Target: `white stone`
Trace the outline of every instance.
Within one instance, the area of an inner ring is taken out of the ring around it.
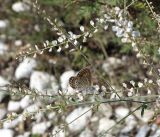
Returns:
[[[22,135],[18,135],[17,137],[28,137],[32,134],[30,132],[26,132]]]
[[[138,31],[132,31],[132,37],[140,37],[140,32]]]
[[[106,61],[102,66],[102,68],[107,74],[111,75],[115,74],[113,72],[113,69],[115,69],[123,65],[123,64],[122,60],[114,57],[109,57]]]
[[[123,133],[128,133],[134,129],[134,128],[137,124],[137,122],[134,116],[132,115],[129,116],[125,119],[126,125],[121,131]]]
[[[62,130],[60,131],[60,128],[57,126],[56,125],[52,131],[52,135],[58,137],[66,137],[65,132]],[[57,132],[58,130],[59,132]]]
[[[8,21],[6,20],[0,20],[0,29],[3,29],[7,27],[8,25]]]
[[[22,78],[29,78],[34,69],[35,67],[36,69],[37,63],[34,59],[30,58],[25,58],[23,61],[23,63],[22,61],[16,69],[15,74],[16,79],[18,79],[18,80]]]
[[[22,40],[17,40],[14,42],[15,46],[21,46],[22,44]]]
[[[0,86],[4,86],[10,83],[7,81],[7,80],[0,76]]]
[[[93,133],[90,129],[86,128],[80,135],[79,137],[93,137],[94,136]]]
[[[34,115],[36,116],[33,118],[35,118],[37,123],[41,122],[41,121],[44,117],[44,113],[42,112],[40,112]]]
[[[150,130],[150,127],[147,125],[145,125],[140,128],[139,129],[139,130],[135,137],[146,137]]]
[[[0,75],[0,102],[2,102],[2,101],[7,94],[7,91],[5,91],[6,89],[6,87],[2,87],[8,84],[10,83],[2,77]]]
[[[48,114],[48,119],[50,120],[54,120],[52,119],[56,118],[56,112],[52,112]]]
[[[8,111],[11,111],[16,112],[20,110],[20,102],[16,101],[9,101],[8,106]]]
[[[160,129],[158,129],[153,136],[150,137],[159,137],[160,135]]]
[[[107,119],[109,118],[103,117],[105,118],[101,118],[99,122],[98,130],[98,134],[102,132],[106,131],[110,128],[116,124],[117,123],[113,120]]]
[[[115,109],[115,113],[117,118],[120,119],[124,117],[129,113],[129,109],[124,107],[119,107]]]
[[[7,129],[0,129],[0,136],[3,137],[14,137],[14,133],[13,130]]]
[[[146,110],[148,109],[144,110],[144,114],[142,118],[141,114],[141,110],[140,109],[136,111],[135,114],[136,116],[144,122],[146,123],[147,122],[153,117],[154,113],[154,111],[150,110]]]
[[[32,89],[36,89],[37,91],[38,92],[43,94],[44,96],[45,94],[52,95],[56,95],[54,94],[58,93],[58,87],[59,87],[57,83],[57,81],[54,76],[52,76],[47,73],[38,71],[34,71],[31,76],[30,79],[30,88]]]
[[[22,120],[21,121],[20,117],[17,118],[11,121],[5,121],[3,124],[3,128],[7,129],[10,128],[15,128]]]
[[[100,104],[99,108],[101,108],[99,110],[105,117],[110,118],[112,114],[112,107],[108,104]]]
[[[21,2],[20,1],[15,3],[12,5],[12,10],[16,12],[21,12],[28,11],[30,9],[29,5],[25,4],[27,3]]]
[[[24,110],[24,114],[26,112],[33,113],[39,110],[39,108],[38,104],[33,104],[29,106]]]
[[[2,108],[0,108],[0,120],[2,120],[7,113],[7,109],[4,107]]]
[[[21,99],[20,104],[21,108],[23,109],[29,106],[32,102],[32,101],[29,95],[27,95]]]
[[[66,90],[68,86],[69,82],[69,79],[70,77],[75,75],[75,72],[72,70],[64,72],[61,76],[60,79],[62,90]]]
[[[74,122],[68,125],[71,132],[79,132],[83,129],[84,129],[86,125],[87,125],[91,118],[92,112],[92,110],[88,111],[90,109],[89,107],[85,107],[85,108],[80,107],[74,110],[67,116],[66,121],[68,123],[72,122],[75,118],[76,119]],[[79,118],[77,120],[76,118],[78,117],[84,113],[86,112],[88,112]]]
[[[8,49],[7,45],[0,41],[0,55],[3,55]]]
[[[32,130],[32,134],[44,134],[47,129],[51,126],[51,122],[43,122],[41,123],[40,123],[33,125]]]

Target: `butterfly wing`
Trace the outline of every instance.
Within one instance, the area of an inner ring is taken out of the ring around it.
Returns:
[[[80,89],[81,88],[85,88],[91,86],[91,72],[89,68],[88,67],[83,69],[77,74],[77,78],[79,79],[76,81],[80,83],[78,84]]]
[[[74,89],[82,90],[87,88],[91,86],[91,72],[89,68],[87,68],[89,67],[85,68],[79,71],[80,72],[76,75],[78,76],[72,77],[70,78],[69,81],[70,86]]]
[[[76,82],[76,77],[70,77],[69,82],[70,86],[74,89],[76,89],[76,84],[75,80]]]

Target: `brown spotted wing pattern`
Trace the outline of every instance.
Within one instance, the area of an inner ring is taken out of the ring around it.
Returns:
[[[69,83],[72,88],[74,89],[83,90],[91,86],[92,83],[91,72],[90,68],[87,67],[83,69],[78,72],[77,76],[74,76],[69,79]]]

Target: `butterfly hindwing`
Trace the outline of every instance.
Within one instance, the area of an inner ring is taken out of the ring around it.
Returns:
[[[76,77],[70,77],[69,82],[70,86],[75,89],[76,87],[75,83]]]

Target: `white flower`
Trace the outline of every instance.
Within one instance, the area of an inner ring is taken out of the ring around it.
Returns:
[[[102,17],[100,20],[100,23],[103,23],[104,21],[104,19]]]
[[[160,48],[159,46],[158,52],[160,55]]]
[[[153,80],[149,80],[148,83],[151,83],[149,84],[153,83]]]
[[[128,21],[127,27],[128,26],[130,28],[134,27],[133,26],[133,22],[132,21]]]
[[[104,28],[104,30],[107,30],[108,29],[108,25],[105,25]]]
[[[118,28],[116,35],[118,37],[122,37],[124,33],[124,29],[122,28]]]
[[[8,23],[8,21],[6,20],[0,20],[0,29],[3,29],[7,27]]]
[[[132,32],[132,28],[131,27],[127,27],[126,30],[126,32]]]
[[[28,5],[23,2],[17,2],[12,5],[12,10],[16,12],[20,12],[27,11],[30,9],[29,5]]]
[[[133,50],[137,52],[138,50],[137,46],[135,42],[132,42],[132,44]]]
[[[160,79],[159,79],[155,82],[157,82],[158,86],[160,86]]]
[[[151,94],[151,91],[148,87],[147,92],[147,94]]]
[[[58,42],[62,43],[64,41],[63,37],[59,37],[58,40]]]
[[[99,30],[97,28],[96,28],[93,33],[95,33]],[[90,35],[91,37],[91,34]]]
[[[119,27],[117,26],[112,26],[112,31],[114,32],[118,31]]]
[[[84,31],[84,26],[80,26],[80,29],[83,33]]]
[[[143,83],[139,82],[138,81],[138,86],[139,88],[143,87]]]
[[[60,46],[57,51],[57,52],[61,52],[62,48]]]
[[[132,84],[132,86],[135,86],[135,82],[132,80],[131,79],[130,84]]]
[[[108,16],[110,15],[104,14],[104,18],[108,20],[109,19],[112,17]]]
[[[78,41],[76,39],[74,42],[74,45],[77,45],[78,43]]]
[[[57,40],[53,40],[52,43],[52,45],[56,46],[57,44]]]
[[[127,88],[127,84],[126,83],[122,83],[123,87],[126,88]]]
[[[94,23],[92,19],[90,22],[90,25],[94,27]]]
[[[138,31],[132,31],[132,37],[139,37],[140,36],[140,32]]]
[[[126,38],[128,37],[124,38],[121,39],[122,43],[130,43],[131,42],[130,38]]]
[[[119,7],[115,7],[115,14],[119,14],[120,8]]]

